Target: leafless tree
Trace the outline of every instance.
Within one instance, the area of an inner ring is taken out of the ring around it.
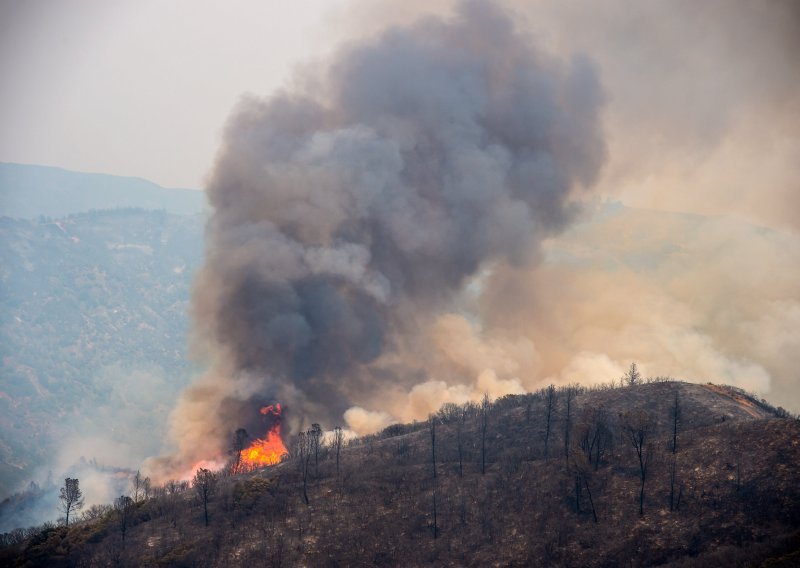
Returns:
[[[122,495],[115,499],[113,506],[117,516],[117,520],[120,530],[123,543],[125,540],[126,534],[130,519],[130,515],[133,509],[134,503],[133,499],[128,496]]]
[[[556,387],[552,384],[547,387],[545,397],[546,406],[545,411],[546,422],[545,429],[545,442],[544,446],[545,452],[545,458],[547,458],[549,454],[549,440],[551,432],[552,419],[556,401]]]
[[[315,477],[319,477],[318,462],[319,464],[319,453],[323,432],[319,423],[314,423],[308,432],[311,445],[315,460]]]
[[[60,508],[66,515],[66,524],[68,527],[70,514],[74,510],[80,510],[84,504],[84,500],[82,492],[79,487],[79,480],[76,478],[66,478],[64,486],[60,490],[59,500],[61,501]]]
[[[635,362],[632,362],[630,367],[623,377],[624,382],[629,386],[634,386],[641,383],[642,378],[637,366]]]
[[[433,477],[433,531],[434,539],[438,538],[437,500],[437,488],[436,447],[436,415],[430,414],[428,420],[429,430],[431,441],[432,479]]]
[[[231,475],[242,473],[242,467],[241,458],[242,452],[245,448],[249,435],[245,428],[238,428],[234,433],[231,439],[229,471]]]
[[[458,467],[459,477],[463,477],[463,430],[465,425],[467,413],[465,408],[461,408],[456,424],[457,447],[458,457]]]
[[[578,428],[579,444],[590,464],[593,464],[595,472],[597,471],[604,454],[611,441],[611,432],[608,426],[608,420],[606,410],[601,407],[589,409],[585,414]]]
[[[598,519],[590,487],[590,480],[592,469],[591,465],[585,453],[578,451],[572,451],[570,457],[570,463],[572,471],[575,476],[575,501],[577,514],[581,512],[581,501],[582,489],[585,488],[590,505],[594,522],[597,523]]]
[[[138,502],[142,499],[143,495],[143,483],[144,479],[138,469],[135,474],[131,480],[131,487],[132,497],[134,502]]]
[[[344,435],[341,427],[336,426],[334,430],[332,441],[332,445],[335,451],[336,459],[336,469],[337,479],[340,475],[340,454],[344,439]]]
[[[623,416],[623,420],[622,424],[623,434],[630,443],[636,452],[639,468],[640,478],[639,515],[643,516],[643,507],[645,492],[645,485],[648,472],[648,468],[652,459],[654,450],[651,438],[652,430],[652,421],[649,415],[643,411],[629,413]]]
[[[298,436],[296,455],[303,482],[303,498],[305,503],[309,505],[309,500],[307,491],[308,479],[308,472],[310,463],[310,459],[313,452],[312,431],[310,430],[306,432],[300,432]]]
[[[572,425],[572,402],[578,391],[577,385],[569,385],[564,389],[565,403],[565,412],[564,449],[564,455],[566,460],[568,461],[571,447],[570,442],[570,437]]]
[[[670,412],[673,424],[672,447],[672,453],[675,454],[677,450],[677,443],[678,429],[681,411],[679,401],[679,393],[677,387],[674,393],[674,400]]]
[[[431,443],[432,475],[433,479],[437,479],[436,456],[436,417],[434,414],[430,414],[428,418],[429,434],[430,432]]]
[[[486,440],[488,425],[488,416],[490,405],[488,393],[485,393],[481,401],[480,411],[481,443],[481,474],[485,474],[486,468]]]
[[[192,481],[192,485],[196,491],[196,495],[203,505],[205,525],[208,526],[209,522],[208,508],[208,504],[211,498],[215,494],[218,479],[216,473],[204,468],[199,468],[196,473]]]

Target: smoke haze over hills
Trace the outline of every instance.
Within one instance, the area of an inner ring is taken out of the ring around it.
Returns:
[[[232,116],[207,190],[216,212],[208,231],[208,257],[195,289],[194,314],[200,347],[213,369],[185,394],[173,418],[183,460],[195,459],[199,440],[224,440],[262,401],[287,400],[295,429],[303,421],[341,422],[363,434],[395,421],[423,418],[441,404],[521,392],[550,383],[608,381],[636,359],[648,373],[727,382],[752,390],[778,393],[791,409],[800,404],[789,355],[798,347],[798,244],[788,203],[796,192],[796,121],[788,119],[776,135],[762,129],[778,115],[792,117],[796,71],[788,66],[795,12],[782,3],[762,11],[713,3],[694,15],[712,31],[685,19],[693,8],[679,2],[670,18],[657,6],[627,10],[616,4],[584,10],[571,6],[464,3],[405,7],[376,14],[367,7],[350,20],[364,26],[332,60],[300,69],[291,86],[265,99],[245,98]],[[769,230],[740,221],[604,207],[602,199],[617,196],[646,208],[746,215]],[[763,156],[764,135],[773,139],[771,160],[754,160],[764,183],[743,186],[736,156]],[[651,66],[642,66],[623,39],[598,32],[604,27],[629,31],[641,27],[627,37],[647,53]],[[737,58],[734,32],[753,38],[753,49]],[[586,211],[575,229],[558,236],[576,217],[580,200]],[[774,24],[770,38],[757,31],[757,24]],[[664,47],[681,39],[686,43],[677,52]],[[598,201],[578,188],[592,187]],[[756,76],[763,89],[749,86]]]
[[[800,390],[793,360],[800,347],[800,84],[798,3],[790,1],[561,2],[329,1],[325,16],[298,13],[278,2],[242,3],[223,16],[206,4],[173,2],[171,11],[145,1],[123,13],[87,0],[77,9],[43,16],[28,3],[7,3],[26,17],[3,19],[1,70],[4,130],[0,159],[25,161],[17,149],[36,147],[79,160],[112,156],[108,170],[123,173],[148,165],[168,179],[199,179],[210,169],[205,186],[215,212],[207,231],[206,263],[194,287],[192,343],[197,361],[210,371],[182,396],[172,417],[172,438],[159,453],[177,452],[180,467],[224,453],[231,431],[242,426],[259,435],[258,406],[280,400],[287,403],[288,433],[313,420],[367,434],[395,421],[423,418],[441,404],[529,391],[550,383],[609,381],[635,360],[646,374],[735,384],[798,412]],[[196,151],[219,143],[194,128],[231,104],[218,85],[250,92],[232,112],[214,165]],[[296,57],[318,54],[278,81],[274,54],[300,42]],[[290,35],[298,18],[316,22],[322,33]],[[72,62],[52,73],[39,71],[46,62]],[[245,87],[230,70],[252,70]],[[70,136],[66,150],[54,151],[63,132]],[[105,47],[126,48],[136,64]],[[96,33],[84,33],[94,12]],[[41,382],[45,372],[26,362]]]

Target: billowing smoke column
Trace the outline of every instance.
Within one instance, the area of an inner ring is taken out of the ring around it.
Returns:
[[[280,400],[294,421],[336,421],[359,395],[424,371],[396,356],[405,339],[425,332],[425,320],[443,310],[480,267],[497,260],[523,265],[535,259],[539,240],[563,227],[571,217],[573,188],[592,184],[605,154],[597,117],[603,94],[588,60],[555,61],[532,49],[515,30],[510,19],[487,2],[464,2],[451,20],[425,19],[410,27],[390,29],[369,43],[348,47],[324,69],[298,87],[265,99],[244,99],[231,118],[207,191],[214,211],[208,226],[206,262],[197,278],[193,304],[195,329],[213,369],[185,393],[173,420],[183,463],[224,446],[228,435],[264,404]]]

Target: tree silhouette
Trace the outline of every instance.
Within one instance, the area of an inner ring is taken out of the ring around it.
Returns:
[[[545,414],[546,424],[544,446],[545,454],[545,458],[548,458],[549,448],[549,440],[551,431],[552,417],[556,401],[556,391],[555,386],[551,384],[546,388],[546,405]]]
[[[624,382],[626,382],[628,386],[634,386],[641,383],[641,375],[635,362],[632,362],[630,368],[625,374],[623,378]]]
[[[230,452],[231,456],[230,465],[230,474],[234,475],[240,473],[242,468],[241,457],[242,452],[245,448],[246,442],[249,436],[245,428],[238,428],[234,433],[231,440],[231,445]]]
[[[117,498],[114,501],[113,507],[117,515],[118,525],[120,529],[122,540],[124,543],[129,521],[130,514],[133,508],[134,502],[129,496],[122,495]]]
[[[572,401],[578,392],[578,385],[569,385],[564,389],[565,401],[565,407],[564,440],[564,455],[566,460],[569,460],[569,458],[571,447],[570,440],[572,425]]]
[[[481,401],[480,408],[480,416],[481,424],[480,422],[481,438],[481,474],[485,474],[486,468],[486,438],[488,426],[488,414],[490,405],[488,393],[485,393]]]
[[[340,474],[340,455],[341,449],[343,444],[344,436],[341,426],[336,426],[333,435],[332,444],[336,454],[336,473],[338,478]]]
[[[310,462],[310,458],[313,452],[313,440],[312,442],[313,430],[305,432],[300,432],[298,436],[297,451],[297,455],[298,463],[302,477],[302,493],[305,504],[309,504],[309,500],[307,491],[308,479],[308,473]]]
[[[308,433],[312,451],[313,451],[315,460],[315,477],[319,478],[319,471],[318,467],[319,461],[319,453],[323,432],[320,424],[314,423]]]
[[[432,494],[433,500],[433,533],[434,539],[438,538],[437,500],[437,479],[436,456],[436,414],[430,414],[428,421],[431,444],[431,458],[432,468],[433,490]]]
[[[192,484],[200,501],[203,503],[205,524],[207,527],[209,523],[208,508],[208,504],[216,489],[217,479],[217,475],[208,469],[200,468],[197,471],[193,479]]]
[[[61,502],[60,507],[66,516],[66,525],[69,526],[69,519],[71,511],[76,510],[80,510],[84,504],[84,500],[82,492],[79,487],[79,480],[76,478],[66,478],[64,487],[60,488],[60,494],[59,498]]]
[[[679,395],[677,387],[674,393],[674,400],[670,412],[673,424],[672,447],[672,453],[675,454],[677,450],[678,424],[679,425],[681,411],[679,401]]]
[[[650,416],[643,411],[629,413],[624,415],[622,427],[624,435],[636,451],[638,461],[640,477],[639,515],[643,516],[643,505],[645,493],[645,486],[648,470],[653,453],[653,447],[651,439],[652,423]]]

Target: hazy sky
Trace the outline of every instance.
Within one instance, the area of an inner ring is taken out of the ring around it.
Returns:
[[[165,186],[202,187],[221,139],[222,127],[236,101],[246,92],[265,96],[290,83],[299,66],[323,60],[340,44],[431,12],[448,13],[453,0],[414,1],[312,0],[155,1],[87,0],[0,0],[0,160],[144,177]],[[596,62],[608,98],[604,118],[610,155],[595,195],[610,196],[636,206],[707,214],[734,213],[763,224],[797,228],[800,208],[800,70],[796,55],[800,50],[800,4],[790,1],[635,2],[612,0],[603,3],[500,0],[539,46],[564,57],[583,52]]]
[[[531,377],[526,389],[548,380],[563,380],[595,374],[605,380],[635,359],[650,372],[739,384],[771,394],[794,410],[800,409],[800,392],[792,359],[800,347],[800,244],[800,1],[692,0],[653,1],[499,0],[518,28],[538,48],[565,62],[578,53],[592,62],[605,95],[600,116],[607,154],[595,186],[581,194],[588,199],[615,199],[635,208],[702,214],[705,220],[624,215],[575,228],[544,250],[551,255],[543,266],[525,273],[496,269],[486,285],[480,316],[487,326],[483,331],[445,315],[437,328],[442,354],[461,353],[446,338],[480,342],[489,359],[474,362],[473,376],[493,368],[500,380]],[[205,187],[230,112],[245,92],[264,97],[284,86],[290,90],[320,73],[308,72],[328,59],[342,41],[353,42],[430,13],[449,14],[455,0],[234,0],[230,1],[0,0],[0,160],[144,177],[165,186]],[[566,251],[583,262],[559,263]],[[393,415],[408,418],[417,416],[400,408]]]
[[[333,0],[301,0],[293,2],[274,0],[240,1],[178,0],[174,1],[68,0],[1,0],[0,13],[0,161],[53,165],[73,169],[144,177],[165,186],[201,187],[203,176],[209,170],[224,121],[239,97],[246,92],[265,94],[275,90],[290,74],[293,64],[330,48],[325,40],[326,14],[340,2]]]

